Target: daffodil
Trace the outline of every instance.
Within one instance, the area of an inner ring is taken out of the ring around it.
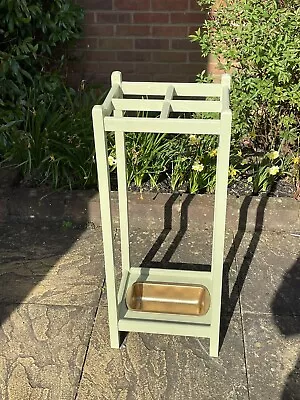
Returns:
[[[197,172],[202,172],[204,168],[204,165],[199,163],[200,162],[195,162],[192,167],[192,171],[193,170]]]
[[[111,156],[108,156],[108,162],[109,166],[113,166],[116,165],[116,160],[113,156],[109,155]]]
[[[195,145],[199,143],[199,138],[195,135],[193,134],[189,136],[189,140],[191,145]]]
[[[229,170],[229,173],[231,177],[235,177],[236,176],[238,172],[235,168],[231,166]]]
[[[274,160],[278,158],[279,156],[279,152],[277,151],[272,151],[268,153],[267,152],[267,156],[270,160]]]
[[[210,151],[210,154],[209,152],[210,157],[214,157],[217,156],[217,149],[214,149]]]
[[[273,166],[269,168],[269,174],[274,176],[279,173],[279,167],[277,166]]]
[[[300,165],[300,156],[295,157],[293,159],[293,163],[296,165]]]

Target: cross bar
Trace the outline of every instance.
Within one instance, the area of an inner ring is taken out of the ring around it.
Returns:
[[[155,111],[159,112],[162,108],[164,101],[163,99],[159,100],[155,99],[124,99],[112,98],[112,104],[115,110],[126,111]],[[198,101],[190,100],[170,100],[171,108],[173,112],[211,112],[220,113],[222,109],[222,104],[218,101],[214,101],[206,100],[208,101],[196,100]]]
[[[125,117],[121,118],[113,117],[104,117],[104,126],[106,131],[140,132],[145,133],[149,132],[154,133],[169,133],[174,134],[178,133],[183,134],[203,134],[220,135],[220,120],[190,119],[168,118],[161,119],[153,118],[147,118]]]

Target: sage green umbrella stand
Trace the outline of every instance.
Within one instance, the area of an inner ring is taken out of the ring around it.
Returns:
[[[220,84],[200,83],[123,82],[120,72],[114,71],[111,77],[111,88],[103,104],[95,106],[92,111],[99,184],[99,189],[105,265],[111,347],[119,348],[120,342],[119,335],[121,331],[130,332],[142,332],[210,338],[210,356],[218,357],[224,242],[229,158],[232,115],[229,106],[230,75],[223,75]],[[212,258],[210,272],[177,270],[149,268],[134,267],[130,265],[128,210],[124,132],[141,132],[205,135],[217,135],[219,139],[217,159]],[[119,288],[117,289],[115,267],[111,209],[111,196],[106,133],[111,131],[115,132],[121,245],[122,277]],[[171,113],[189,112],[194,113],[207,112],[219,113],[219,119],[186,119],[172,118]],[[139,115],[148,115],[144,112],[160,112],[159,118],[133,116],[132,111],[143,112]],[[129,116],[124,115],[129,111]]]

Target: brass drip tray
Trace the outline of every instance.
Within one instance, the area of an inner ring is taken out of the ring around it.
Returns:
[[[210,306],[210,295],[208,289],[202,285],[198,285],[152,282],[136,282],[128,289],[126,297],[126,303],[129,310],[136,311],[175,314],[201,316],[206,314]]]

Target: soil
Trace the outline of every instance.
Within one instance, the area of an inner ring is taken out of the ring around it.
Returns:
[[[295,186],[290,182],[284,179],[281,179],[274,183],[274,185],[266,192],[261,192],[257,195],[253,193],[252,184],[247,181],[247,179],[240,179],[235,182],[228,187],[228,194],[238,197],[248,195],[261,197],[265,196],[276,197],[294,197],[296,190]],[[172,191],[168,178],[164,180],[158,183],[157,187],[152,188],[149,181],[144,183],[141,189],[134,184],[131,184],[129,188],[130,191],[144,192],[163,193],[171,193]],[[188,193],[186,185],[176,192],[183,193]],[[205,191],[200,191],[196,194],[201,194],[205,193]]]
[[[31,183],[21,177],[19,173],[15,170],[11,170],[2,168],[4,169],[0,169],[0,187],[2,190],[14,187],[38,187],[33,182]],[[295,185],[285,179],[279,179],[268,192],[263,192],[259,193],[259,197],[265,196],[278,197],[294,197],[296,190]],[[156,187],[152,188],[149,181],[146,181],[141,188],[137,187],[135,184],[131,184],[129,188],[130,191],[141,192],[139,191],[158,193],[171,193],[172,191],[169,179],[166,177],[157,183]],[[245,179],[239,179],[228,187],[228,194],[238,197],[248,195],[255,195],[252,190],[252,185]],[[113,190],[117,190],[117,181],[112,177],[111,184]],[[183,193],[188,193],[187,185],[185,185],[176,192]],[[198,194],[204,194],[205,190],[203,191],[199,191]],[[50,188],[45,186],[45,190]]]

